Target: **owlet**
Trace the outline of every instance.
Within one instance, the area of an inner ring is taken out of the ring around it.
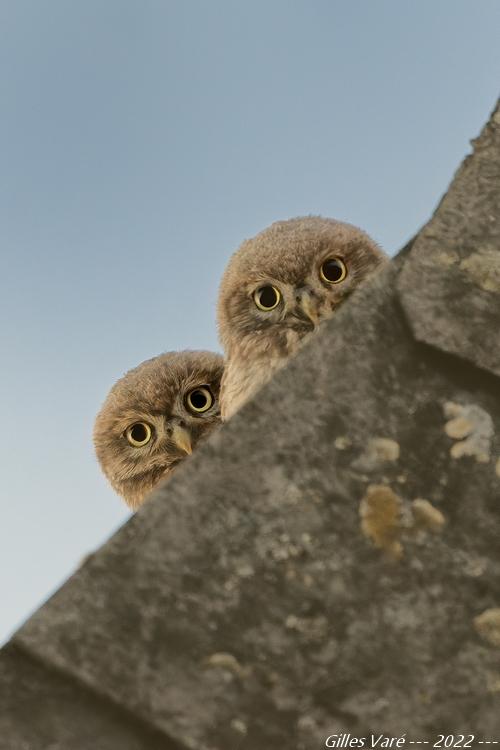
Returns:
[[[309,216],[276,222],[255,237],[244,242],[230,260],[222,279],[218,304],[218,317],[220,337],[226,356],[226,364],[221,386],[221,412],[223,420],[227,420],[246,401],[296,352],[307,337],[327,317],[331,316],[348,295],[388,258],[365,232],[351,225],[327,218]]]
[[[103,471],[113,487],[125,500],[131,508],[136,509],[142,504],[147,494],[163,479],[169,477],[176,467],[189,455],[200,440],[207,436],[220,421],[219,394],[224,361],[221,355],[204,351],[167,352],[146,361],[128,372],[113,386],[96,418],[94,430],[94,443],[97,457]]]

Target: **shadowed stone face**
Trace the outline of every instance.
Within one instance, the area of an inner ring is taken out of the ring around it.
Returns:
[[[498,188],[500,181],[500,124],[497,112],[487,125],[482,136],[475,144],[474,156],[462,165],[453,184],[453,188],[443,199],[433,219],[419,234],[398,280],[400,298],[413,331],[417,339],[459,356],[500,376],[500,348],[493,332],[500,330],[500,192]]]

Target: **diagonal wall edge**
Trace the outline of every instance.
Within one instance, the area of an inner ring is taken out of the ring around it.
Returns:
[[[409,740],[437,739],[437,733],[471,733],[481,740],[500,740],[500,409],[498,368],[500,220],[500,115],[497,107],[433,217],[409,248],[347,304],[306,348],[227,425],[217,432],[157,495],[71,578],[14,636],[13,644],[129,711],[186,747],[208,750],[323,747],[327,736],[344,731],[362,737],[371,732],[405,733]],[[41,709],[26,719],[43,729],[51,719]]]

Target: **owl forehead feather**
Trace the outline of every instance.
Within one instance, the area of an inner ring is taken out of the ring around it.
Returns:
[[[300,281],[311,271],[311,263],[325,256],[330,252],[344,256],[368,246],[374,247],[374,243],[365,232],[349,224],[318,216],[309,216],[276,222],[250,240],[244,241],[229,262],[225,275],[225,282],[230,286],[234,283],[241,283],[241,278],[260,279],[267,276],[294,284]]]
[[[144,362],[137,367],[127,372],[112,388],[101,410],[101,415],[111,417],[114,412],[124,417],[123,406],[125,403],[131,410],[159,412],[173,404],[178,391],[206,383],[218,383],[222,375],[223,359],[221,355],[215,353],[202,351],[186,351],[184,352],[168,352]]]

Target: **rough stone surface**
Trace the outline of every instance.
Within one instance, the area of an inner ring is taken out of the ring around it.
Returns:
[[[418,236],[398,281],[402,302],[415,337],[444,351],[454,353],[471,361],[475,364],[500,375],[500,160],[500,130],[498,108],[480,137],[474,143],[474,154],[466,159],[458,171],[451,190],[445,195],[433,219]]]
[[[498,253],[500,232],[500,118],[497,110],[428,226],[366,289],[359,291],[283,371],[199,450],[156,495],[13,637],[15,653],[29,654],[99,701],[111,702],[184,749],[209,750],[306,750],[323,747],[331,734],[405,733],[408,740],[436,740],[439,734],[471,733],[481,740],[500,740],[500,494],[499,303],[495,269],[489,276],[483,260],[470,272],[474,252]],[[32,719],[42,730],[54,720],[50,709]],[[8,731],[17,731],[15,709],[7,707]],[[66,745],[78,750],[88,746],[76,740]],[[53,747],[34,740],[29,748]]]
[[[178,746],[168,742],[162,734],[153,731],[133,717],[67,678],[33,660],[17,648],[10,646],[0,652],[0,750],[71,750],[75,747],[79,750],[180,750]]]

